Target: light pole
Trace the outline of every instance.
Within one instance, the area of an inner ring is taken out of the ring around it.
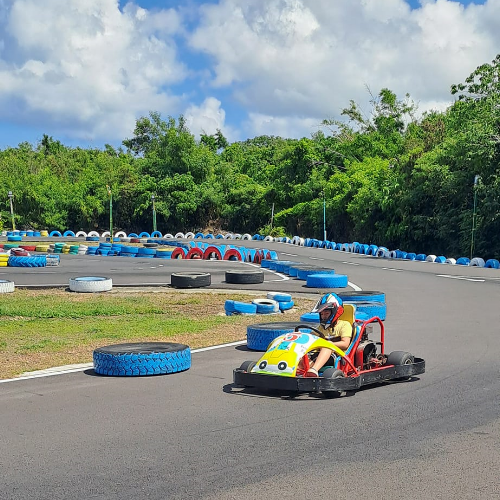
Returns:
[[[153,232],[156,232],[157,228],[156,219],[155,200],[155,195],[153,194],[151,195],[153,214]]]
[[[323,199],[323,231],[324,241],[328,240],[327,239],[326,224],[326,204],[325,193],[326,192],[322,191]]]
[[[477,196],[477,189],[478,183],[481,177],[479,175],[475,175],[474,180],[473,191],[474,189],[473,206],[472,229],[471,234],[471,238],[470,259],[474,258],[473,257],[474,247],[474,240],[475,226],[476,218]]]
[[[12,230],[15,231],[15,220],[13,206],[13,198],[14,196],[12,191],[8,191],[8,195],[10,202],[10,208],[12,223]]]
[[[111,187],[108,185],[106,186],[109,198],[109,208],[110,230],[109,228],[110,234],[110,242],[113,243],[113,228],[112,209],[112,194]]]

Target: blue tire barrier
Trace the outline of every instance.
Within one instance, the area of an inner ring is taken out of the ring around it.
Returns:
[[[366,320],[370,319],[370,316],[368,314],[361,312],[356,311],[355,316],[355,320],[360,321],[366,321]]]
[[[26,234],[27,237],[32,237],[34,236],[34,232],[32,231],[27,231]]]
[[[376,257],[381,258],[388,258],[389,256],[389,250],[385,247],[378,247],[378,249],[376,253]]]
[[[124,253],[135,254],[133,255],[138,254],[139,248],[137,247],[123,245],[121,251],[122,255]]]
[[[307,276],[306,286],[314,288],[344,288],[348,286],[348,279],[347,275],[333,274],[324,274],[311,274]]]
[[[348,303],[367,302],[380,302],[385,303],[386,300],[385,293],[378,291],[340,291],[336,293],[343,301]]]
[[[146,232],[141,232],[138,237],[141,238],[151,238],[151,237],[150,233]]]
[[[279,308],[279,310],[283,312],[284,311],[292,309],[294,306],[294,301],[292,300],[288,301],[280,301],[278,302]]]
[[[156,253],[156,248],[141,247],[137,247],[138,249],[137,254],[142,257],[143,256],[154,256]]]
[[[63,233],[63,237],[75,237],[75,233],[72,231],[68,230]]]
[[[315,323],[319,323],[320,322],[319,313],[313,312],[308,312],[301,315],[300,320],[302,322]]]
[[[62,237],[62,235],[60,231],[52,231],[49,235],[49,237]]]
[[[34,231],[33,234],[34,237],[41,237],[41,233],[38,231]]]
[[[283,302],[288,302],[292,300],[292,298],[291,294],[280,292],[268,292],[267,294],[267,298],[271,300],[277,301],[278,303]]]
[[[468,266],[470,262],[470,259],[466,257],[459,257],[461,258],[457,259],[456,264],[459,265]]]
[[[153,231],[151,234],[151,238],[162,238],[162,233],[158,231]]]
[[[318,274],[327,275],[331,275],[335,274],[335,270],[333,269],[320,268],[312,269],[301,269],[299,268],[297,272],[297,279],[302,280],[307,280],[308,276],[315,274],[318,275]]]
[[[412,261],[416,260],[416,254],[414,253],[408,253],[407,252],[406,257],[404,257],[405,260],[409,260]]]
[[[477,257],[475,257],[470,261],[469,266],[474,267],[485,267],[485,263],[484,259]]]
[[[446,263],[446,257],[444,256],[440,256],[436,257],[436,258],[434,262],[437,263],[443,264]]]
[[[203,238],[208,239],[215,239],[213,234],[210,233],[208,234]]]
[[[26,268],[41,267],[46,267],[47,263],[46,256],[44,255],[40,255],[36,256],[10,256],[8,259],[8,267],[22,267]]]
[[[288,264],[285,264],[283,267],[283,274],[289,275],[290,269],[290,268],[294,266],[299,266],[304,264],[296,262],[292,262]]]
[[[7,236],[7,241],[22,241],[22,236],[14,235],[16,236],[12,235],[11,236]]]
[[[46,259],[45,255],[41,255],[33,256],[12,254],[8,257],[7,264],[10,267],[45,267],[46,263]]]
[[[88,246],[86,254],[89,255],[96,255],[96,253],[98,249],[98,247],[90,246]]]
[[[131,233],[126,237],[131,238],[137,238],[139,237],[137,233]]]
[[[258,351],[266,351],[270,343],[277,337],[286,333],[290,333],[295,331],[295,327],[303,323],[301,322],[277,322],[273,323],[264,323],[251,325],[247,326],[247,348]]]
[[[417,254],[415,258],[416,261],[425,261],[427,257],[427,255],[425,254]]]
[[[227,300],[224,307],[227,316],[236,315],[255,315],[257,312],[257,305],[250,303],[240,302],[242,301]]]
[[[488,268],[499,269],[500,267],[500,262],[496,259],[488,259],[485,263],[485,267]]]
[[[378,247],[379,246],[374,245],[370,245],[368,251],[367,250],[367,255],[375,256],[377,255]]]
[[[97,250],[96,255],[108,256],[110,253],[110,251],[109,250],[100,248],[100,249]]]
[[[220,234],[217,234],[216,239],[224,239],[224,235]]]
[[[194,238],[197,239],[202,238],[200,239],[204,238],[204,234],[200,232],[199,232],[195,234]]]
[[[261,262],[261,267],[266,268],[270,268],[270,265],[273,261],[269,259],[262,259]]]
[[[267,266],[270,270],[276,271],[278,264],[279,266],[279,261],[271,260],[267,261],[269,262]]]
[[[385,303],[379,302],[356,302],[356,313],[363,313],[367,314],[370,318],[375,316],[380,318],[381,320],[385,320],[386,318],[387,307]]]
[[[284,271],[285,266],[288,265],[292,264],[292,262],[290,261],[276,261],[274,265],[274,270],[277,272],[283,273]]]
[[[94,350],[93,355],[94,370],[97,374],[111,376],[142,376],[167,374],[185,371],[191,367],[191,352],[189,347],[184,344],[155,342],[143,342],[101,347]]]
[[[171,259],[172,251],[162,250],[158,250],[156,253],[155,257],[158,258],[167,259]]]
[[[99,241],[99,237],[89,236],[88,236],[84,239],[87,241],[91,241],[96,242],[94,241]]]
[[[268,299],[254,299],[251,303],[256,305],[257,314],[270,314],[279,312],[279,304],[277,301]]]
[[[274,260],[278,260],[277,252],[275,251],[269,251],[271,252],[267,252],[269,256],[269,258]]]

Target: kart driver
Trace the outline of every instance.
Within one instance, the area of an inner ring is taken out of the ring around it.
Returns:
[[[339,348],[344,351],[348,348],[352,337],[352,326],[348,321],[338,320],[344,311],[342,299],[334,293],[329,293],[322,297],[315,306],[312,312],[319,312],[320,324],[318,330],[324,334],[326,339],[329,340]],[[333,350],[326,348],[321,348],[316,358],[306,373],[305,377],[318,377],[318,370],[324,366],[332,354]]]

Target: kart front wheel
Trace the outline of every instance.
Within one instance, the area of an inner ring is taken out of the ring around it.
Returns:
[[[244,361],[241,365],[239,369],[248,373],[251,372],[251,371],[256,364],[254,361]]]
[[[322,378],[334,379],[339,378],[343,378],[345,375],[341,370],[332,368],[328,368],[323,371]],[[337,398],[341,396],[341,391],[329,390],[323,390],[322,392],[325,397],[329,399]]]

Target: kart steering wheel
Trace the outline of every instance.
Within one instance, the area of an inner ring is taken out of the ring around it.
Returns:
[[[298,325],[296,326],[294,331],[297,332],[298,332],[300,328],[308,329],[311,330],[321,338],[326,339],[326,338],[323,332],[321,332],[317,329],[309,325],[301,324],[303,325]]]

